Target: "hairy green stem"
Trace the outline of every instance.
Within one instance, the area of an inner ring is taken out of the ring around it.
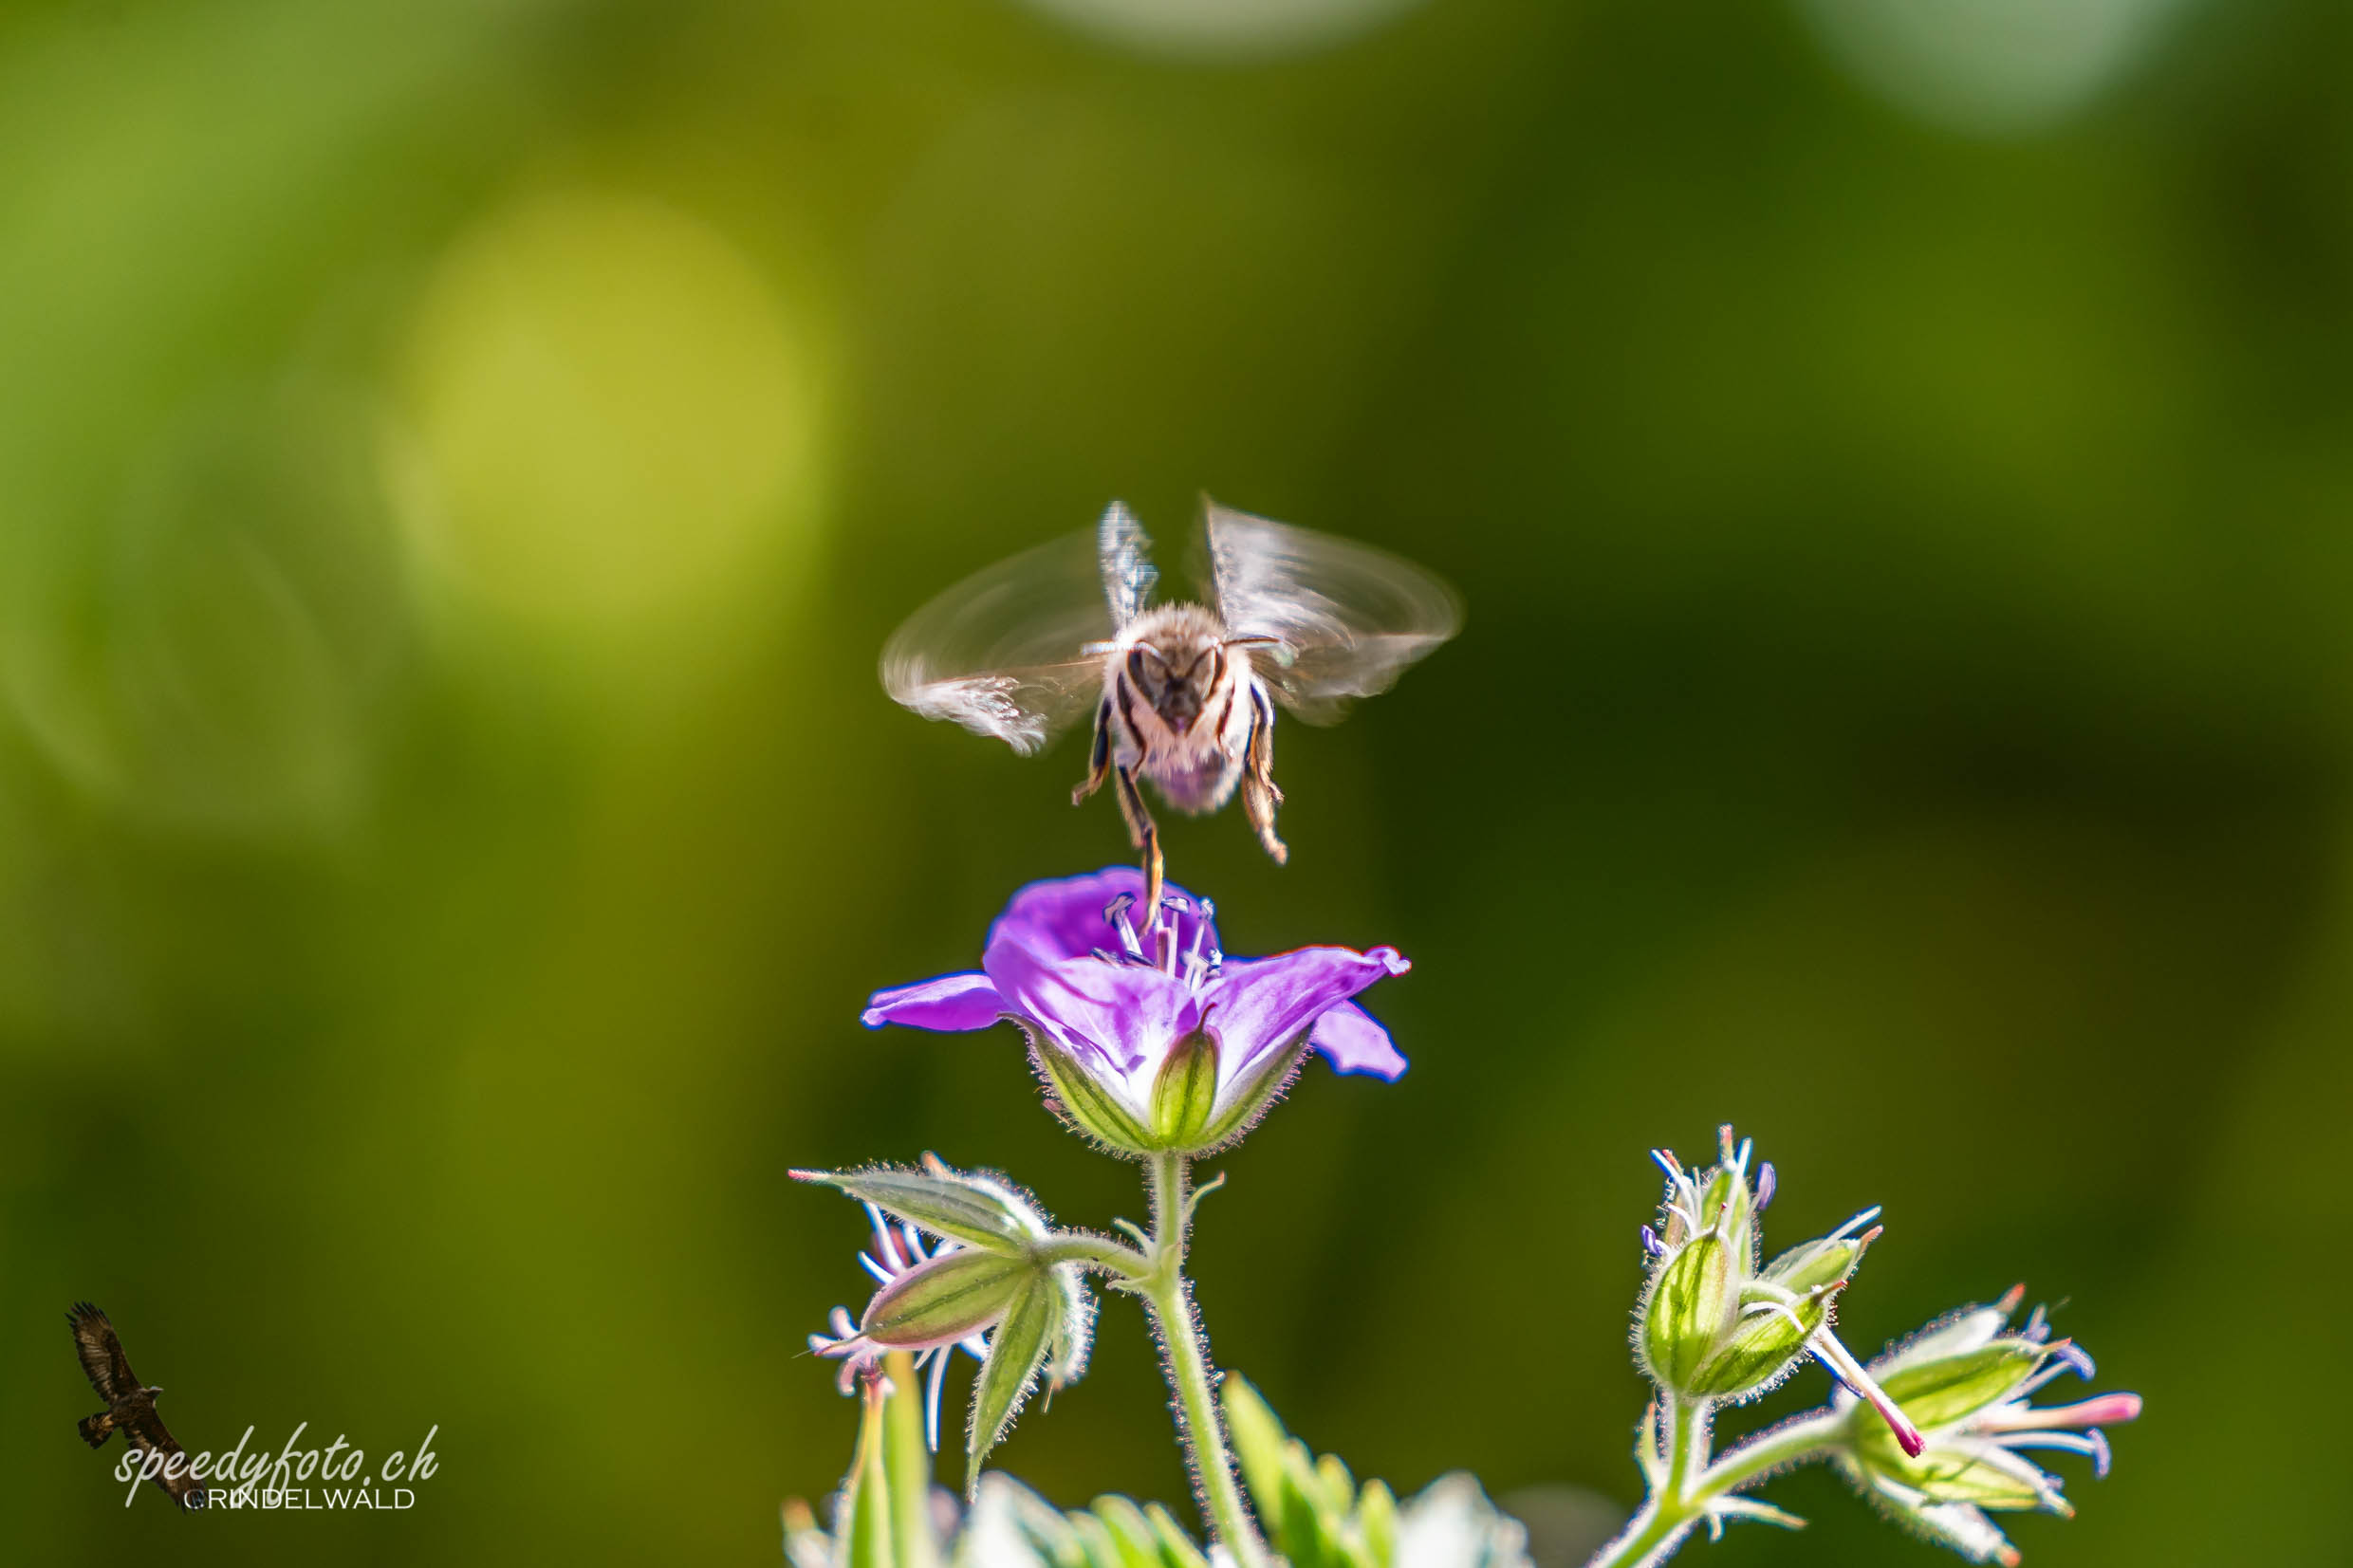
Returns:
[[[1715,1497],[1734,1492],[1773,1471],[1825,1456],[1847,1419],[1844,1412],[1825,1408],[1749,1439],[1724,1454],[1698,1477],[1698,1487],[1703,1497]]]
[[[1166,1372],[1176,1404],[1179,1436],[1200,1492],[1202,1505],[1217,1539],[1227,1546],[1242,1568],[1265,1568],[1266,1553],[1241,1494],[1214,1392],[1214,1381],[1183,1272],[1186,1234],[1190,1222],[1189,1162],[1180,1153],[1165,1153],[1152,1156],[1148,1165],[1153,1221],[1150,1274],[1135,1283],[1153,1315],[1165,1357]]]
[[[1058,1231],[1035,1247],[1033,1256],[1047,1264],[1076,1263],[1118,1277],[1123,1281],[1141,1282],[1153,1276],[1155,1262],[1137,1249],[1111,1239],[1081,1232]]]
[[[1737,1491],[1775,1470],[1823,1456],[1829,1449],[1845,1417],[1828,1408],[1750,1439],[1710,1464],[1709,1401],[1679,1399],[1661,1402],[1668,1472],[1623,1531],[1590,1560],[1586,1568],[1631,1568],[1665,1560],[1695,1524],[1707,1518],[1709,1503]]]

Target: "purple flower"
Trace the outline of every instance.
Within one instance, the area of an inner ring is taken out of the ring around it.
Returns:
[[[939,1031],[973,1031],[1008,1018],[1020,1024],[1065,1113],[1105,1142],[1135,1153],[1168,1148],[1196,1153],[1237,1138],[1273,1098],[1306,1050],[1318,1051],[1339,1071],[1395,1079],[1406,1066],[1384,1028],[1350,999],[1377,981],[1411,967],[1394,949],[1308,948],[1261,959],[1228,959],[1220,950],[1211,905],[1170,886],[1158,918],[1138,925],[1144,878],[1123,866],[1023,888],[990,930],[979,972],[958,973],[875,993],[862,1018],[870,1028],[892,1023]]]

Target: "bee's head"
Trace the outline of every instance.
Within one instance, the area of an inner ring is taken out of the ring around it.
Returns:
[[[1184,735],[1210,706],[1242,655],[1229,648],[1230,638],[1214,617],[1195,606],[1169,606],[1147,617],[1129,639],[1121,666],[1128,683],[1173,732]]]

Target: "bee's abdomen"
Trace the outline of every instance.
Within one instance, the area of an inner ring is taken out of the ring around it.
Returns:
[[[1243,772],[1243,759],[1212,751],[1181,759],[1156,758],[1147,766],[1147,775],[1172,808],[1190,814],[1204,814],[1220,808],[1232,795]]]

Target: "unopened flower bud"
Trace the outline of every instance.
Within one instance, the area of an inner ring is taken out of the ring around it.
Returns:
[[[1786,1252],[1760,1273],[1758,1212],[1773,1187],[1769,1165],[1750,1175],[1753,1146],[1721,1129],[1719,1165],[1693,1173],[1663,1150],[1654,1155],[1669,1178],[1659,1229],[1642,1229],[1653,1279],[1640,1314],[1640,1345],[1646,1371],[1665,1393],[1713,1399],[1745,1399],[1776,1383],[1828,1328],[1834,1296],[1852,1274],[1873,1234],[1851,1235],[1877,1214],[1867,1210],[1834,1234]]]

